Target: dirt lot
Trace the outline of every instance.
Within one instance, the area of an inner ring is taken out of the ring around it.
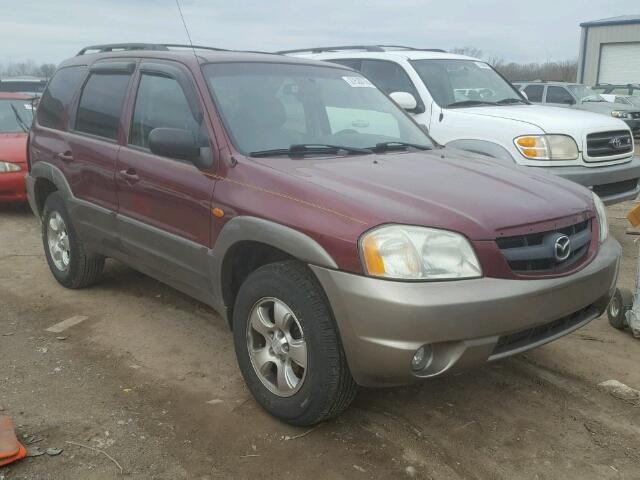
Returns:
[[[68,291],[55,284],[43,258],[38,224],[27,208],[0,209],[0,410],[16,419],[20,437],[36,446],[64,448],[62,455],[30,458],[0,471],[0,479],[103,479],[326,478],[537,479],[640,479],[640,406],[627,403],[597,389],[597,383],[613,378],[640,389],[640,341],[611,328],[604,317],[559,341],[523,355],[464,374],[394,390],[362,390],[348,413],[299,438],[306,430],[289,427],[270,418],[251,399],[236,367],[231,335],[222,319],[207,307],[117,263],[109,262],[103,283],[85,291]],[[623,243],[625,255],[619,284],[631,288],[637,251],[632,237],[624,234],[629,203],[610,209],[613,234]],[[45,329],[73,316],[87,316],[84,321],[58,334]],[[74,442],[106,452],[121,465],[124,473],[105,454],[68,443]]]

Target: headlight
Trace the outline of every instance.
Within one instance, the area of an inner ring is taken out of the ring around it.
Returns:
[[[613,117],[622,119],[626,118],[630,118],[630,116],[628,112],[620,111],[612,111],[611,114]]]
[[[20,166],[16,164],[2,161],[0,161],[0,173],[11,172],[16,172],[21,170]]]
[[[469,242],[460,234],[443,230],[411,226],[390,225],[377,228],[362,236],[360,246],[365,269],[368,275],[395,279],[418,280],[435,280],[477,278],[482,276],[480,264]]]
[[[572,137],[564,135],[531,135],[518,137],[514,141],[516,146],[523,156],[530,159],[541,160],[574,160],[578,158],[578,148],[576,143]]]
[[[599,238],[601,244],[608,238],[609,231],[606,208],[604,204],[600,198],[597,194],[593,193],[593,198],[596,210],[596,214],[599,225],[600,234]]]

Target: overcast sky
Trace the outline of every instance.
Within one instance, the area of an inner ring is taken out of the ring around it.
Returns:
[[[640,0],[296,0],[180,0],[194,43],[234,49],[268,50],[342,44],[396,44],[449,49],[455,47],[472,46],[482,50],[485,57],[495,57],[522,62],[571,59],[577,57],[581,22],[626,14],[640,14]],[[0,20],[0,62],[26,60],[57,63],[74,54],[83,46],[97,43],[144,42],[187,43],[186,37],[174,0],[0,0],[4,6]]]

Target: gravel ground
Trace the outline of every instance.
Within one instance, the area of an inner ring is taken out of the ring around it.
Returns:
[[[640,479],[640,406],[614,397],[596,388],[599,382],[614,379],[640,389],[640,341],[610,327],[603,317],[583,329],[545,347],[460,375],[429,381],[409,387],[385,390],[361,390],[352,408],[341,417],[311,431],[286,426],[265,414],[250,397],[236,366],[231,335],[222,319],[207,307],[116,262],[108,262],[104,281],[92,288],[80,291],[63,290],[51,277],[43,256],[38,224],[26,207],[0,208],[0,411],[14,418],[20,438],[32,448],[63,448],[61,455],[32,457],[0,470],[0,479],[135,479],[298,478],[359,479],[376,478],[477,479]],[[624,258],[619,285],[632,288],[637,249],[623,219],[632,202],[609,208],[612,233],[624,246]],[[61,333],[47,332],[47,328],[75,315],[88,318]]]

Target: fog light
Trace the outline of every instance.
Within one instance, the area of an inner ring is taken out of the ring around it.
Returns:
[[[432,358],[432,347],[429,345],[424,345],[419,348],[414,355],[411,362],[412,370],[416,371],[420,371],[425,369],[431,362]]]

